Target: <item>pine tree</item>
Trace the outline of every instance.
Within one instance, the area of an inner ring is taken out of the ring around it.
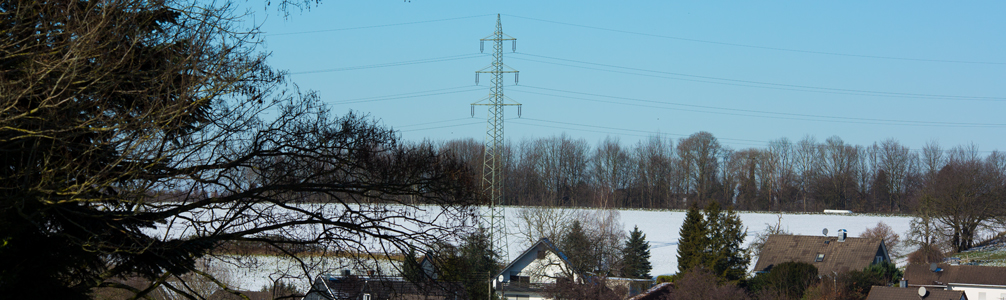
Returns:
[[[599,258],[595,256],[596,251],[593,251],[593,241],[586,233],[578,220],[574,220],[570,227],[569,231],[562,240],[561,245],[562,251],[566,254],[573,269],[582,272],[594,272]]]
[[[623,276],[634,278],[650,278],[650,272],[652,268],[649,260],[650,256],[650,247],[645,235],[636,226],[630,234],[630,238],[626,241],[623,253]]]
[[[716,202],[712,202],[707,209],[707,220],[710,230],[710,244],[711,260],[706,264],[709,269],[714,271],[717,276],[728,281],[734,281],[744,278],[750,259],[745,248],[741,248],[746,236],[746,230],[743,226],[737,214],[730,208],[725,211],[720,210],[719,206]]]
[[[743,226],[737,214],[731,209],[723,212],[718,203],[713,201],[706,208],[704,212],[700,212],[697,206],[693,204],[686,215],[685,221],[681,228],[678,249],[678,255],[679,275],[695,267],[700,266],[711,271],[721,279],[733,281],[743,278],[750,260],[746,250],[741,247],[746,236],[746,230]]]
[[[464,285],[471,300],[472,299],[485,299],[491,295],[496,295],[486,287],[486,282],[492,278],[492,276],[500,271],[499,254],[493,251],[488,236],[481,232],[476,232],[464,238],[464,243],[460,248],[460,255],[463,261],[465,273],[461,281]]]
[[[402,274],[405,279],[411,282],[419,282],[425,279],[425,274],[424,274],[416,253],[415,248],[410,248],[409,252],[405,256],[402,266]]]
[[[678,260],[679,274],[683,274],[693,267],[701,264],[705,259],[701,258],[705,255],[706,246],[708,246],[705,221],[697,205],[694,202],[687,212],[685,220],[679,232],[678,253]]]

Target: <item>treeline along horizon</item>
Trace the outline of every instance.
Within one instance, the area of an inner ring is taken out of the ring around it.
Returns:
[[[914,151],[892,138],[869,145],[850,145],[835,135],[822,141],[809,136],[797,141],[782,138],[771,141],[763,148],[732,149],[721,145],[709,132],[699,132],[677,140],[654,136],[627,147],[616,138],[609,137],[593,145],[582,138],[574,138],[564,135],[507,142],[505,146],[505,205],[617,208],[682,209],[697,201],[700,206],[712,201],[741,210],[811,212],[827,209],[844,209],[856,212],[915,213],[927,186],[935,185],[938,174],[954,175],[944,170],[966,164],[995,178],[1006,178],[1006,156],[1001,152],[981,153],[975,144],[944,147],[932,141],[919,151]],[[437,147],[465,161],[476,176],[481,176],[484,151],[482,142],[471,138],[442,141]],[[1002,184],[1001,180],[987,184]]]

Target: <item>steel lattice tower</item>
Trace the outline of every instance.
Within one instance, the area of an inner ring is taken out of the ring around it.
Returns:
[[[504,198],[503,186],[504,178],[504,158],[502,154],[504,134],[504,106],[518,106],[518,116],[520,112],[520,104],[504,96],[503,91],[503,73],[514,73],[516,83],[518,71],[503,64],[502,60],[503,46],[503,41],[512,41],[513,52],[516,47],[515,39],[503,33],[500,18],[498,14],[494,33],[480,40],[480,49],[484,52],[484,41],[493,41],[493,60],[492,64],[476,72],[476,85],[480,73],[488,73],[491,77],[491,94],[477,102],[472,103],[472,113],[474,117],[474,106],[488,106],[487,129],[484,158],[482,187],[485,194],[489,196],[488,210],[483,216],[483,226],[487,231],[493,249],[504,259],[508,261],[508,253],[507,234],[505,222],[505,213],[502,206]],[[510,103],[505,103],[508,99]]]

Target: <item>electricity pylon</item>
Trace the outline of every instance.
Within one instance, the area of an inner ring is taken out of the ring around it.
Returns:
[[[516,48],[515,39],[503,33],[500,18],[498,14],[495,32],[487,37],[480,39],[480,51],[484,51],[484,41],[493,41],[493,60],[492,64],[476,72],[476,84],[481,73],[488,73],[491,77],[491,91],[490,95],[472,104],[472,113],[474,117],[474,106],[488,106],[487,131],[485,142],[485,149],[482,186],[483,192],[489,196],[488,211],[483,216],[483,226],[488,232],[488,236],[493,250],[505,260],[509,260],[508,252],[507,235],[504,210],[502,206],[504,198],[503,186],[504,176],[504,158],[502,153],[504,134],[504,106],[518,106],[518,116],[521,104],[503,95],[503,73],[514,73],[516,83],[518,71],[503,64],[502,60],[503,46],[503,41],[512,41],[513,52]]]

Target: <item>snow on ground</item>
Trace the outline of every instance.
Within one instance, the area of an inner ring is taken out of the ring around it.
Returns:
[[[320,257],[314,256],[302,257],[300,262],[288,257],[261,255],[250,255],[246,256],[234,255],[224,255],[208,259],[213,274],[224,282],[232,285],[241,290],[257,291],[265,287],[273,286],[275,282],[284,281],[298,286],[307,287],[313,278],[306,278],[304,268],[313,274],[336,275],[341,274],[343,270],[349,270],[352,274],[363,276],[368,271],[374,271],[380,274],[397,274],[401,263],[384,260],[363,259],[359,260],[342,257]]]
[[[756,234],[763,232],[767,226],[776,224],[781,215],[781,227],[791,233],[801,235],[822,235],[822,229],[828,228],[830,235],[835,235],[839,229],[846,229],[851,237],[857,237],[869,227],[874,227],[879,222],[884,222],[900,235],[905,236],[909,229],[911,217],[864,214],[786,214],[751,212],[738,212],[743,224],[748,229],[745,247],[750,244]],[[686,211],[628,210],[618,210],[626,232],[631,231],[635,225],[644,233],[651,247],[652,276],[673,274],[677,272],[677,243],[679,236],[679,231],[685,217]],[[293,260],[286,258],[259,256],[254,258],[259,262],[250,267],[241,267],[231,266],[235,281],[240,289],[255,290],[271,283],[279,273],[298,273],[299,268]],[[360,274],[363,270],[350,267],[346,262],[336,258],[315,259],[310,272],[314,274],[323,273],[339,273],[342,269],[352,268],[353,273]],[[522,241],[512,233],[509,239],[509,258],[513,259],[525,250]],[[517,222],[516,214],[521,207],[508,207],[506,210],[507,222],[513,229]],[[161,236],[168,235],[167,228],[161,227],[156,234]],[[176,227],[172,235],[178,235],[186,230]],[[393,269],[386,260],[381,269],[388,270]],[[310,279],[303,277],[292,281],[308,283]],[[751,267],[755,264],[757,258],[752,258]],[[408,224],[404,227],[414,227]],[[302,270],[298,274],[304,274]]]
[[[850,237],[857,237],[868,228],[875,227],[878,222],[884,222],[900,235],[904,237],[909,230],[911,217],[856,214],[787,214],[738,212],[743,224],[748,228],[748,232],[745,247],[751,243],[755,235],[764,231],[768,225],[775,225],[781,216],[781,228],[797,235],[821,235],[823,229],[827,228],[833,237],[839,229],[846,229]],[[645,233],[651,248],[651,263],[653,267],[651,275],[669,275],[677,272],[677,244],[680,229],[685,217],[685,211],[662,211],[620,210],[621,218],[628,232],[637,224],[641,232]],[[751,267],[755,263],[757,258],[752,258]]]

